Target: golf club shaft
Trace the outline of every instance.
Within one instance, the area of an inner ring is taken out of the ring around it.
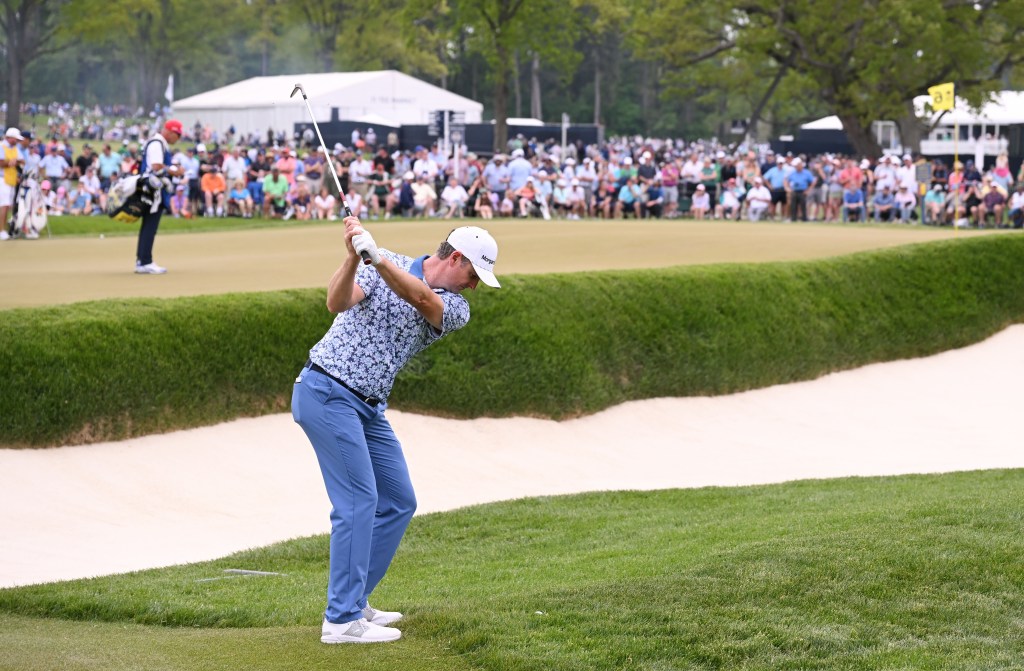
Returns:
[[[342,206],[346,216],[352,216],[352,212],[347,202],[344,192],[341,187],[339,178],[335,169],[333,157],[329,152],[324,141],[304,89],[300,84],[296,84],[291,96],[298,90],[301,94],[323,151],[329,168],[338,191]],[[367,252],[362,252],[361,255],[364,264],[371,264],[371,258]]]

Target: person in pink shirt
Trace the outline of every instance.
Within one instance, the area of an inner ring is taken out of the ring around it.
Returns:
[[[279,170],[280,174],[286,178],[290,186],[294,186],[296,173],[296,160],[287,146],[280,150],[280,155],[275,165]]]

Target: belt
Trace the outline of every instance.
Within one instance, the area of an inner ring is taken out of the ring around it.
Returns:
[[[380,403],[380,399],[367,396],[357,391],[338,378],[328,372],[318,365],[307,359],[305,367],[328,377],[347,390],[369,406],[375,407]]]

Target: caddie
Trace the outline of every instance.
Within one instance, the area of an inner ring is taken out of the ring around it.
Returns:
[[[399,613],[374,610],[367,600],[388,569],[417,505],[402,449],[384,413],[396,375],[415,354],[469,322],[470,307],[461,293],[481,282],[496,288],[500,286],[493,272],[498,250],[494,238],[484,229],[472,226],[454,229],[434,254],[413,258],[379,248],[356,216],[344,218],[346,256],[328,283],[327,308],[337,315],[327,334],[309,351],[309,359],[294,382],[292,414],[313,445],[332,507],[328,591],[321,638],[322,643],[359,643],[393,641],[402,635],[393,625],[403,616]],[[359,254],[366,252],[373,265],[364,265]]]

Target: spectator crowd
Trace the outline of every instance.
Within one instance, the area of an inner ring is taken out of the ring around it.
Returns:
[[[184,176],[175,181],[169,209],[174,217],[258,217],[302,220],[338,218],[341,203],[327,161],[332,161],[351,211],[365,217],[541,217],[545,219],[616,218],[669,218],[922,223],[934,225],[1016,227],[1024,226],[1024,166],[1014,175],[1004,154],[986,171],[969,160],[952,164],[910,156],[883,156],[877,160],[832,154],[806,155],[775,154],[765,146],[727,147],[716,143],[615,137],[599,145],[559,144],[514,136],[505,151],[486,158],[463,150],[447,153],[438,145],[400,150],[387,138],[380,146],[371,128],[347,146],[337,142],[328,153],[308,136],[292,139],[268,131],[267,137],[237,136],[232,127],[222,136],[197,124],[176,147],[172,162],[184,168]],[[104,213],[110,188],[119,177],[137,172],[146,137],[160,124],[160,109],[149,114],[153,125],[103,117],[105,109],[84,113],[81,109],[49,108],[46,134],[16,133],[26,173],[37,175],[50,215]],[[76,133],[86,139],[75,156],[63,138]]]

